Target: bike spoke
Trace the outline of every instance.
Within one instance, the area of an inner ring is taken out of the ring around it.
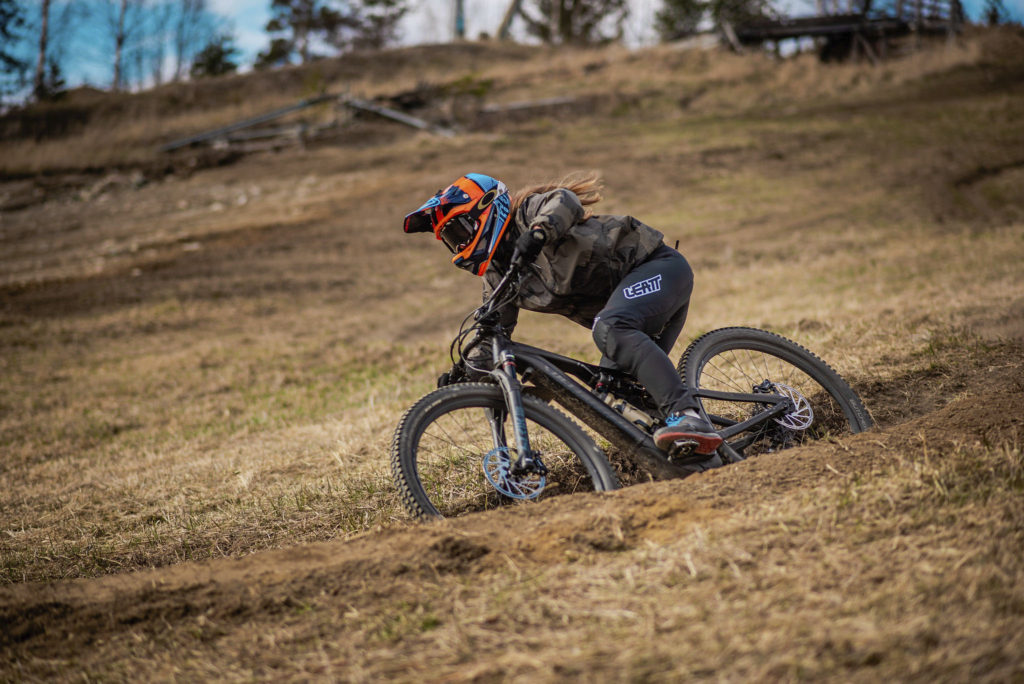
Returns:
[[[730,365],[746,378],[751,383],[751,387],[760,383],[748,374],[739,361],[734,352],[730,352],[730,358],[726,359]]]
[[[716,365],[710,362],[706,368],[705,366],[705,373],[718,383],[726,387],[721,388],[722,390],[729,389],[737,391],[741,393],[748,391],[734,381],[724,372],[718,369]],[[713,368],[718,375],[711,375],[708,371],[708,367]]]
[[[701,389],[747,393],[766,382],[779,386],[778,393],[788,397],[794,391],[792,398],[797,406],[793,414],[765,420],[734,441],[735,447],[743,451],[745,456],[804,443],[832,433],[834,429],[849,430],[841,410],[825,389],[799,367],[776,355],[755,349],[739,347],[735,349],[725,349],[704,360],[699,374],[697,386]],[[739,422],[745,421],[763,411],[766,404],[738,401],[703,399],[705,412]]]
[[[489,455],[493,463],[495,449],[504,445],[494,445],[491,425],[492,409],[467,407],[444,413],[432,421],[422,433],[417,449],[417,468],[420,479],[430,498],[445,517],[507,504],[518,499],[503,497],[487,479],[484,469],[485,457]],[[529,419],[527,424],[532,448],[540,452],[549,472],[540,497],[577,490],[582,482],[590,482],[584,469],[570,448],[554,435]],[[508,492],[525,500],[537,491],[537,475],[526,475],[519,479],[509,476],[502,481]],[[519,454],[509,415],[503,412],[499,426],[509,438],[507,457],[514,462]]]
[[[431,430],[425,431],[425,436],[430,436],[439,441],[447,444],[454,449],[464,452],[467,456],[472,457],[477,455],[476,452],[470,450],[464,447],[461,442],[466,442],[470,440],[458,440],[452,437],[443,424],[439,422],[436,422],[430,427],[438,430],[444,434],[444,438],[434,435]],[[464,426],[464,424],[460,424],[463,434],[468,435],[468,431]]]

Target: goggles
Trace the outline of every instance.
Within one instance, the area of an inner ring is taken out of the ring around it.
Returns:
[[[465,215],[459,215],[448,221],[439,231],[439,238],[454,255],[463,251],[473,239],[477,231],[477,223]]]

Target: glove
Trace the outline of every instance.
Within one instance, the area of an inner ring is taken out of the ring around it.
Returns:
[[[517,239],[515,247],[520,252],[520,257],[524,263],[532,263],[540,252],[545,243],[546,238],[542,230],[535,228],[521,234]]]

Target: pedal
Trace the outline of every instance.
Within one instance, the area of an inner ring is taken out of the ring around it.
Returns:
[[[679,439],[674,442],[668,451],[670,460],[683,460],[691,458],[694,454],[699,444],[696,440],[690,439]]]

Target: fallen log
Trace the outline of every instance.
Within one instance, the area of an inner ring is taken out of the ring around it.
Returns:
[[[351,109],[370,113],[422,130],[446,137],[456,135],[453,130],[375,103],[342,95],[330,94],[304,100],[296,104],[195,135],[173,141],[158,148],[164,153],[202,143],[224,145],[256,138],[268,138],[279,134],[293,139],[302,137],[302,133],[310,129],[307,125],[286,126],[245,131],[251,127],[266,123],[292,113],[324,102],[335,101]]]
[[[230,134],[252,126],[270,121],[299,110],[337,98],[337,95],[324,95],[305,100],[293,105],[282,108],[193,136],[176,140],[161,146],[159,149],[164,152],[168,152],[200,143],[227,137]]]
[[[451,137],[456,134],[453,130],[433,124],[422,119],[405,114],[396,110],[359,99],[349,97],[342,100],[343,104],[352,109],[368,112],[378,115],[421,130],[425,130],[446,137]]]

